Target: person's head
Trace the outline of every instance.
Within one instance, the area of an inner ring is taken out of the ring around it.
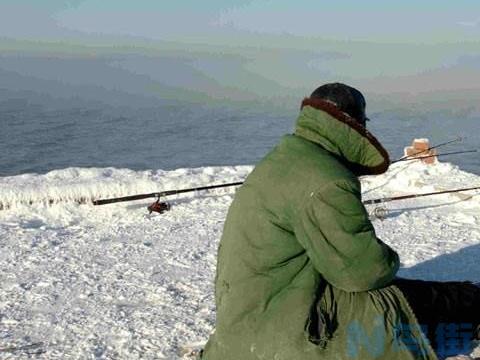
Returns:
[[[365,114],[365,110],[366,104],[365,99],[361,92],[354,88],[341,83],[329,83],[319,87],[311,94],[310,98],[326,100],[335,103],[338,108],[349,115],[362,125],[365,126],[368,119]]]

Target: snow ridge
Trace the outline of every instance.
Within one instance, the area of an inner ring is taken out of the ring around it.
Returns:
[[[20,205],[29,205],[38,204],[49,205],[73,202],[81,204],[89,203],[97,199],[124,196],[142,193],[148,193],[174,189],[200,186],[242,180],[250,170],[249,166],[228,167],[221,173],[216,168],[180,169],[170,172],[159,170],[134,171],[127,169],[103,168],[70,168],[52,171],[46,174],[26,174],[0,178],[0,210],[16,207]]]

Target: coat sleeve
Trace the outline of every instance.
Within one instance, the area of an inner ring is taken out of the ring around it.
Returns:
[[[317,271],[330,283],[336,287],[349,292],[365,291],[383,287],[391,282],[399,268],[399,259],[396,252],[376,237],[375,231],[368,217],[368,213],[361,201],[360,188],[359,182],[343,181],[339,181],[331,183],[312,193],[301,211],[295,233]]]

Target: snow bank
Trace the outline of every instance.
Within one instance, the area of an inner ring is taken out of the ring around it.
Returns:
[[[66,202],[88,203],[95,199],[115,197],[130,194],[147,193],[184,187],[207,185],[217,182],[226,182],[230,180],[242,180],[251,168],[247,166],[224,168],[222,172],[215,168],[210,167],[195,169],[180,169],[168,172],[160,170],[154,171],[135,171],[127,169],[103,168],[70,168],[62,170],[55,170],[43,175],[35,174],[26,174],[0,178],[0,210],[21,205],[31,205],[36,203],[51,204]]]
[[[79,199],[104,198],[237,181],[245,178],[252,168],[248,166],[233,167],[214,167],[168,171],[134,171],[126,169],[69,168],[42,175],[32,174],[0,178],[0,200],[7,209],[0,212],[0,358],[29,358],[28,353],[42,353],[44,359],[84,358],[147,359],[176,359],[180,348],[187,343],[204,342],[213,329],[215,316],[213,285],[216,262],[216,251],[226,213],[234,195],[234,187],[171,197],[172,210],[162,215],[156,214],[148,215],[145,208],[151,200],[100,206],[77,204]],[[403,265],[399,275],[423,279],[480,281],[480,197],[470,192],[462,195],[452,194],[387,203],[388,215],[384,221],[374,220],[378,236],[398,251]],[[480,185],[479,177],[462,171],[450,164],[440,163],[430,167],[416,162],[396,163],[385,175],[361,179],[365,199]],[[50,206],[48,199],[55,199]]]

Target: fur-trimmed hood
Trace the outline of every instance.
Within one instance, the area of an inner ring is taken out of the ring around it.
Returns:
[[[342,161],[357,175],[374,175],[384,173],[388,169],[390,162],[389,156],[387,152],[379,142],[366,128],[359,124],[356,120],[340,110],[334,103],[320,99],[306,98],[302,101],[301,111],[296,123],[295,134],[296,135],[318,144],[336,156]]]

